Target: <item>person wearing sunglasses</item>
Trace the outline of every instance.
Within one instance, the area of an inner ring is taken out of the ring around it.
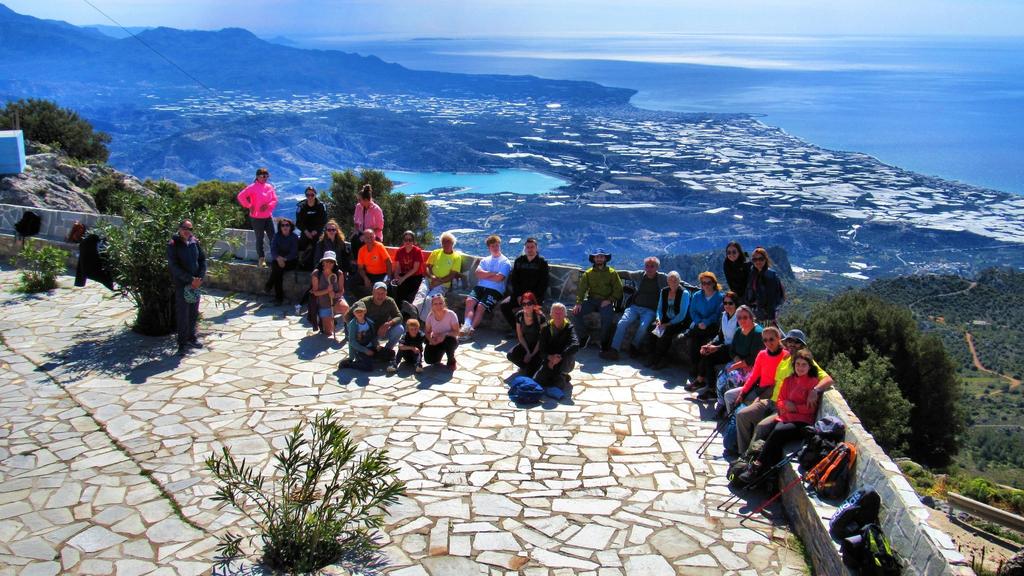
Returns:
[[[185,356],[190,350],[204,348],[197,337],[197,325],[199,309],[199,298],[198,291],[203,282],[207,271],[206,256],[198,240],[193,233],[193,222],[187,219],[180,222],[177,234],[173,235],[167,247],[167,260],[175,296],[175,314],[177,333],[178,355]]]
[[[402,301],[412,303],[423,278],[422,270],[424,265],[423,252],[416,242],[415,234],[411,230],[407,230],[403,233],[402,244],[396,251],[394,259],[395,268],[394,273],[395,278],[391,282],[396,301],[401,305]]]
[[[243,189],[237,196],[237,200],[242,207],[248,210],[251,225],[254,233],[259,267],[265,266],[265,252],[263,240],[264,236],[270,241],[274,236],[273,211],[277,204],[278,200],[275,188],[269,182],[269,171],[265,168],[259,168],[256,172],[256,176],[252,184]]]
[[[715,399],[717,395],[714,388],[711,384],[715,382],[715,367],[731,362],[732,357],[730,353],[734,336],[738,329],[737,306],[737,298],[735,292],[729,291],[724,294],[722,303],[723,309],[718,326],[718,333],[712,340],[700,347],[697,362],[698,381],[705,387],[698,393],[698,399],[703,400]]]
[[[281,218],[278,224],[278,229],[271,242],[271,274],[265,285],[266,292],[273,290],[275,295],[275,305],[280,305],[284,302],[283,287],[283,276],[285,271],[296,269],[298,261],[298,237],[295,233],[292,221],[286,218]]]
[[[521,299],[521,309],[515,314],[515,326],[517,345],[506,354],[506,358],[520,369],[520,374],[531,376],[537,372],[543,361],[539,352],[539,342],[541,327],[546,322],[546,318],[536,297],[532,292],[526,292]]]
[[[726,402],[731,400],[735,417],[735,425],[738,454],[746,453],[755,427],[764,416],[774,389],[776,372],[779,365],[790,353],[782,346],[781,330],[773,326],[763,328],[762,335],[765,349],[758,353],[748,379],[736,394],[730,391],[726,394]]]
[[[759,246],[754,250],[751,260],[753,265],[749,277],[746,289],[745,301],[754,309],[757,321],[763,325],[777,324],[777,314],[779,307],[785,302],[785,289],[777,273],[772,267],[772,262],[765,248]]]
[[[315,252],[314,247],[317,243],[322,233],[327,219],[325,206],[317,197],[317,192],[314,187],[310,186],[305,189],[304,194],[305,198],[296,205],[295,221],[296,227],[300,233],[299,238],[298,250],[300,255],[299,260],[299,268],[303,270],[312,270],[314,263],[320,261],[314,261]]]
[[[691,298],[689,311],[691,322],[685,334],[688,339],[688,352],[691,366],[694,372],[693,381],[686,386],[686,390],[694,391],[705,386],[707,382],[703,373],[699,371],[700,351],[702,346],[710,341],[718,333],[720,320],[723,310],[723,295],[715,274],[709,271],[699,273],[698,280],[701,290],[694,293]]]
[[[723,268],[727,284],[729,289],[737,294],[737,306],[746,303],[744,298],[749,280],[751,267],[751,263],[739,242],[734,240],[728,243],[725,250],[725,258],[723,262]]]
[[[325,225],[323,234],[320,237],[316,245],[314,260],[320,262],[327,252],[334,252],[339,270],[345,273],[346,277],[350,277],[354,271],[353,267],[352,256],[348,243],[336,220],[330,218]]]

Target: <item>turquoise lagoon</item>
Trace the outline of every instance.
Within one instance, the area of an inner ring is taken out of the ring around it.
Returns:
[[[489,173],[414,172],[398,171],[385,171],[386,176],[396,183],[395,190],[407,194],[425,194],[435,189],[444,188],[458,188],[457,193],[492,194],[507,192],[522,194],[542,194],[556,192],[558,187],[565,185],[566,181],[556,177],[532,171],[515,169],[504,169]]]

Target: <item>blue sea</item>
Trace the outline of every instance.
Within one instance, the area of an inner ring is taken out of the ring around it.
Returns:
[[[303,45],[369,54],[416,69],[477,73],[530,74],[548,78],[586,80],[639,90],[631,103],[643,108],[688,112],[750,113],[811,143],[832,149],[866,152],[889,164],[923,173],[994,189],[1024,194],[1024,38],[820,37],[786,37],[698,35],[652,35],[605,38],[477,39],[435,39],[357,41],[341,38],[303,38]]]

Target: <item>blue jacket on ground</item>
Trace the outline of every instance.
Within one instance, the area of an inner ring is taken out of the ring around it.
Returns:
[[[716,291],[709,299],[702,290],[693,294],[690,301],[690,314],[692,321],[690,329],[697,327],[700,323],[704,323],[706,327],[718,326],[723,308],[723,301],[724,297],[721,291]]]

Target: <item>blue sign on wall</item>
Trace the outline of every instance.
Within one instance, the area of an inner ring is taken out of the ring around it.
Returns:
[[[26,159],[23,132],[20,130],[7,130],[5,131],[0,131],[0,175],[19,174],[25,171],[26,165]]]

